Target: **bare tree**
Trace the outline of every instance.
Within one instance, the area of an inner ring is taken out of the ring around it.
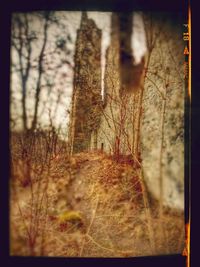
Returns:
[[[11,38],[12,46],[12,71],[18,78],[21,84],[21,99],[22,121],[24,131],[33,130],[37,127],[39,117],[43,113],[53,88],[56,86],[60,86],[56,80],[57,76],[61,75],[61,69],[65,64],[72,69],[73,67],[67,57],[71,52],[67,45],[71,40],[70,36],[66,34],[65,39],[58,35],[55,38],[55,42],[52,46],[53,50],[48,48],[47,45],[52,42],[49,36],[51,26],[55,25],[61,29],[67,26],[62,24],[58,17],[56,17],[55,12],[38,12],[33,14],[25,13],[14,13],[12,19],[12,34]],[[31,117],[28,111],[27,100],[30,96],[27,94],[32,90],[33,109]],[[56,105],[58,105],[61,101],[62,90],[58,91]],[[41,99],[41,91],[45,89],[47,91],[46,98]],[[58,59],[54,60],[54,55],[56,55]],[[37,27],[33,25],[39,23]],[[60,83],[62,82],[60,78]],[[57,109],[55,108],[55,113]]]

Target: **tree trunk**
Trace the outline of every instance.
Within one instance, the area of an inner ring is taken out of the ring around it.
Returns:
[[[39,58],[38,67],[38,77],[36,89],[35,100],[34,115],[32,123],[31,130],[33,130],[35,129],[37,125],[38,113],[38,109],[40,97],[41,87],[42,74],[43,70],[43,65],[42,67],[44,53],[46,46],[47,42],[47,38],[48,22],[48,15],[47,13],[44,28],[44,39],[42,47]]]

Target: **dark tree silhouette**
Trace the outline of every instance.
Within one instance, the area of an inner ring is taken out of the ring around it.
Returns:
[[[71,53],[70,48],[69,50],[66,44],[72,42],[70,35],[66,35],[64,38],[58,34],[56,35],[53,46],[54,50],[49,50],[47,46],[51,38],[50,33],[50,28],[53,24],[62,30],[67,25],[63,25],[61,21],[55,14],[55,12],[46,12],[39,12],[31,14],[29,13],[14,13],[12,19],[12,31],[11,42],[14,59],[12,56],[12,70],[18,77],[21,83],[21,99],[22,121],[24,131],[30,130],[33,131],[38,126],[38,119],[43,113],[50,96],[52,89],[55,85],[59,86],[56,82],[56,77],[65,63],[71,68],[73,67],[67,58]],[[34,100],[32,115],[28,114],[28,108],[27,104],[28,94],[29,89],[34,90],[33,102]],[[41,99],[41,90],[45,87],[48,91],[47,97],[45,99]],[[58,90],[56,105],[61,101],[61,91]],[[39,21],[40,26],[36,27],[32,26]],[[56,54],[58,59],[56,60],[52,57]],[[40,105],[44,108],[39,109]]]

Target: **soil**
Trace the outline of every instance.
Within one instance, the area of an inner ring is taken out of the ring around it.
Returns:
[[[77,154],[70,158],[61,157],[52,161],[50,171],[46,171],[47,175],[42,177],[39,181],[32,179],[32,184],[27,185],[14,181],[11,187],[11,255],[35,255],[77,257],[127,257],[182,253],[184,246],[184,218],[182,213],[168,209],[159,217],[156,201],[153,206],[148,206],[140,169],[135,167],[127,158],[116,159],[97,151],[95,152],[86,152]],[[30,233],[36,236],[31,250],[30,246]],[[42,208],[36,212],[37,200]],[[69,211],[73,211],[73,219],[69,215]],[[37,228],[33,225],[37,223]]]

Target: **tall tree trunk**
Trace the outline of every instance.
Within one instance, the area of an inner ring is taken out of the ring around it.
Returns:
[[[29,27],[27,14],[24,14],[24,20],[18,18],[17,21],[19,28],[19,36],[18,34],[19,42],[19,48],[15,43],[15,42],[12,43],[14,46],[17,52],[19,60],[20,73],[21,77],[22,89],[22,98],[21,102],[22,108],[22,120],[24,132],[28,130],[27,113],[26,105],[27,89],[27,84],[31,66],[31,59],[30,61],[32,49],[31,45],[31,41],[29,38]],[[22,58],[24,45],[23,38],[23,32],[22,28],[24,27],[26,41],[26,45],[25,45],[27,53],[26,63],[26,67],[23,66],[23,60]]]
[[[28,127],[27,125],[27,121],[26,106],[26,83],[23,79],[22,84],[23,84],[22,87],[22,113],[23,127],[24,131],[27,131]]]
[[[48,22],[49,15],[48,13],[45,17],[44,34],[44,39],[40,54],[39,58],[38,67],[38,78],[36,88],[35,101],[34,114],[32,123],[31,130],[34,130],[35,129],[37,125],[38,115],[38,109],[40,98],[41,89],[41,85],[43,69],[43,59],[44,53],[46,46],[47,42],[47,38]]]

